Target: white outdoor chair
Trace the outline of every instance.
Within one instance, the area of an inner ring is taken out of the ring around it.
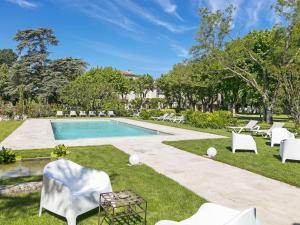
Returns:
[[[272,126],[268,129],[265,130],[261,130],[259,129],[254,132],[257,134],[261,134],[263,136],[267,137],[271,137],[272,130],[275,128],[281,128],[285,125],[284,124],[283,122],[274,122]]]
[[[168,112],[167,114],[166,112],[164,115],[157,117],[152,118],[155,120],[163,120],[169,116]]]
[[[114,111],[108,111],[107,114],[109,117],[115,117],[116,115],[115,116]]]
[[[231,129],[235,132],[240,133],[244,130],[249,131],[255,131],[255,130],[260,128],[257,125],[258,121],[254,120],[250,120],[245,126],[236,127],[234,126],[230,126],[226,128]]]
[[[89,211],[99,206],[99,199],[100,193],[111,192],[112,190],[110,179],[108,175],[104,172],[93,169],[89,169],[81,166],[71,161],[62,159],[46,164],[43,173],[43,183],[40,202],[39,216],[41,216],[42,210],[43,208],[61,216],[67,218],[68,225],[76,225],[76,220],[77,216]]]
[[[63,111],[57,111],[56,116],[59,117],[59,116],[62,117],[64,116]]]
[[[70,117],[76,117],[77,115],[76,111],[70,111]]]
[[[96,111],[89,111],[89,117],[95,117],[96,115]]]
[[[86,116],[86,112],[84,111],[80,111],[79,114],[79,116],[84,116],[82,117]]]
[[[106,115],[105,111],[100,111],[98,115],[101,117],[105,117]]]
[[[189,218],[179,222],[164,220],[158,222],[154,225],[260,225],[259,221],[256,215],[256,208],[251,208],[241,211],[222,206],[212,203],[204,203],[200,208],[193,216]]]
[[[282,141],[281,140],[280,149],[280,155],[282,159],[282,163],[286,163],[284,162],[288,159],[295,160],[300,160],[300,139],[286,139]]]
[[[272,128],[271,135],[271,147],[272,147],[276,144],[280,144],[281,142],[282,141],[286,139],[295,139],[295,135],[287,130],[286,128],[274,128],[273,130]]]
[[[175,114],[173,113],[170,114],[163,119],[163,121],[170,121],[174,118]]]
[[[232,147],[232,152],[235,153],[237,149],[238,150],[240,150],[249,151],[247,150],[253,151],[257,154],[258,153],[257,150],[256,143],[253,137],[250,135],[239,134],[232,131],[232,144],[231,149]]]
[[[185,121],[185,117],[182,115],[180,116],[175,116],[172,120],[172,122],[179,123],[183,123]]]

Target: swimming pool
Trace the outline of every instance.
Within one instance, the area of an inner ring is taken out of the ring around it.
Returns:
[[[52,128],[54,136],[56,140],[69,140],[91,138],[115,137],[138,136],[142,136],[159,135],[161,132],[144,128],[116,121],[108,120],[96,120],[94,121],[51,121]]]

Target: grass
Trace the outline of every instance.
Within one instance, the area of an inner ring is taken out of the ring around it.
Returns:
[[[24,122],[22,121],[17,121],[11,120],[13,121],[1,121],[0,124],[0,142],[2,141],[8,136],[17,128]]]
[[[218,161],[237,167],[277,180],[299,187],[300,187],[300,163],[295,161],[288,161],[284,164],[282,164],[279,154],[279,146],[273,147],[270,146],[270,140],[259,136],[254,137],[257,144],[258,151],[257,155],[252,152],[238,152],[234,154],[231,151],[231,138],[217,139],[194,140],[174,141],[166,141],[164,143],[175,147],[201,156],[205,155],[208,148],[212,146],[216,148],[218,152],[217,156],[211,160]],[[187,129],[222,135],[227,137],[231,137],[231,133],[225,129],[210,129],[196,128],[186,124],[179,124],[163,121],[159,121],[147,120],[147,122]],[[264,127],[269,126],[264,123]]]
[[[194,213],[205,200],[180,185],[174,181],[156,172],[152,169],[145,165],[135,166],[128,166],[128,155],[111,146],[97,146],[93,147],[77,147],[71,148],[70,160],[87,167],[104,170],[108,173],[111,179],[113,190],[131,189],[135,191],[145,198],[148,202],[148,224],[153,224],[161,219],[168,219],[181,220],[188,217]],[[0,224],[11,225],[38,225],[42,224],[53,225],[66,225],[65,219],[48,212],[44,212],[41,217],[38,217],[38,210],[40,197],[40,193],[34,193],[7,197],[3,196],[0,197]],[[97,224],[97,210],[93,210],[87,214],[78,217],[77,222],[78,225],[89,224]],[[41,156],[48,156],[52,149],[42,149],[40,150],[27,150],[18,152],[24,157]],[[42,177],[36,177],[32,178],[17,178],[5,180],[6,183],[13,183],[27,179],[40,180]]]

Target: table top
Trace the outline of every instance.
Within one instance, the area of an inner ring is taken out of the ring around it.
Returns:
[[[123,190],[125,191],[112,192],[102,193],[100,194],[101,202],[102,203],[100,203],[102,207],[111,207],[116,208],[125,207],[131,205],[136,205],[141,204],[147,202],[143,198],[134,192],[130,190]]]

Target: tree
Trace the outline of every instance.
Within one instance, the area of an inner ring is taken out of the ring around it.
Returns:
[[[58,99],[58,95],[60,91],[65,85],[71,81],[75,80],[78,76],[82,75],[87,65],[87,63],[79,59],[75,59],[70,57],[68,58],[50,60],[44,72],[42,83],[45,84],[41,87],[41,91],[44,97],[52,102],[56,102]]]
[[[11,49],[0,49],[0,65],[2,64],[6,64],[9,68],[17,59],[17,54]]]
[[[9,68],[7,64],[3,64],[1,65],[0,66],[0,91],[1,89],[0,94],[0,100],[6,97],[5,94],[5,92],[3,90],[7,87],[7,83],[9,78]]]
[[[255,31],[251,32],[242,39],[237,39],[227,44],[224,59],[224,69],[239,77],[257,91],[260,95],[264,108],[264,117],[265,121],[271,123],[272,121],[272,110],[277,99],[278,91],[280,87],[280,81],[275,77],[272,59],[272,54],[277,41],[272,38],[273,33],[267,30],[263,31]]]
[[[141,101],[140,109],[142,109],[146,101],[147,94],[154,89],[154,80],[151,75],[147,74],[145,74],[141,76],[134,81],[134,91],[135,93]]]
[[[17,32],[14,39],[18,42],[17,46],[17,50],[19,54],[20,59],[14,63],[11,69],[10,74],[10,78],[9,83],[7,88],[8,94],[12,96],[13,99],[18,99],[19,94],[17,90],[20,85],[24,86],[24,93],[26,98],[35,98],[42,95],[43,91],[42,87],[44,86],[43,81],[45,73],[46,72],[49,60],[48,57],[49,53],[47,49],[49,45],[57,45],[58,41],[53,33],[53,30],[45,28],[40,28],[36,29],[30,29]]]
[[[276,5],[274,7],[278,15],[282,17],[283,23],[273,28],[274,37],[273,37],[275,45],[273,53],[274,71],[276,72],[277,78],[281,83],[284,93],[285,99],[288,104],[287,108],[294,120],[297,128],[300,126],[300,55],[300,2],[293,0],[278,0]]]

